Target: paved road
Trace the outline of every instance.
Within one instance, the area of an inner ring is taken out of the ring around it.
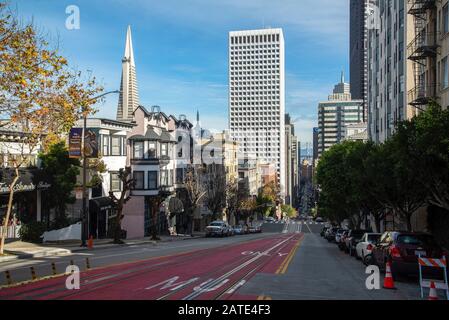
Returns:
[[[313,299],[346,299],[350,300],[393,299],[419,299],[419,289],[414,281],[397,283],[398,291],[389,291],[384,289],[372,291],[366,289],[365,284],[366,277],[365,268],[360,262],[338,250],[335,244],[330,244],[318,235],[323,225],[310,222],[295,222],[288,223],[263,224],[263,234],[226,238],[198,239],[151,245],[133,246],[102,250],[70,256],[50,259],[42,259],[0,266],[0,272],[8,268],[12,269],[12,276],[29,278],[29,264],[35,264],[38,275],[51,274],[50,261],[56,261],[58,269],[62,269],[73,259],[75,264],[83,265],[86,257],[90,258],[93,269],[81,273],[81,290],[71,291],[66,289],[65,284],[66,276],[40,281],[17,287],[0,290],[0,299],[164,299],[185,300],[284,299],[294,300]]]

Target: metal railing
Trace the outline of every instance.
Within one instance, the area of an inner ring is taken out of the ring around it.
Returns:
[[[410,43],[407,47],[407,55],[410,60],[418,60],[423,59],[429,57],[436,56],[438,46],[439,32],[427,32],[421,31]]]
[[[410,90],[409,89],[408,96],[408,100],[410,105],[424,105],[428,104],[431,100],[435,99],[437,96],[436,94],[439,87],[439,85],[435,84],[421,84]]]
[[[20,238],[19,233],[21,226],[19,225],[12,225],[7,227],[6,238],[7,239],[18,239]],[[4,227],[2,226],[0,226],[0,235],[4,234],[3,233]]]

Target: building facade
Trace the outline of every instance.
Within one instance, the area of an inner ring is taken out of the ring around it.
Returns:
[[[328,101],[320,103],[318,107],[318,159],[326,151],[330,149],[334,145],[341,142],[345,138],[346,126],[358,123],[363,122],[363,100],[351,100],[350,85],[344,82],[344,78],[343,74],[340,83],[336,85],[332,94],[328,97]]]
[[[110,225],[115,221],[116,213],[113,209],[110,197],[110,192],[113,192],[116,197],[119,198],[123,187],[118,175],[120,170],[125,168],[127,164],[127,134],[132,131],[134,125],[130,123],[107,119],[97,118],[89,118],[87,121],[87,130],[94,132],[97,136],[97,142],[99,150],[99,158],[104,164],[105,172],[97,172],[93,170],[88,170],[88,181],[93,181],[94,175],[99,177],[98,183],[88,189],[88,216],[87,214],[89,237],[92,236],[97,239],[112,237]],[[77,199],[75,203],[67,206],[67,215],[73,220],[79,220],[82,216],[82,199]],[[75,127],[83,128],[83,121],[79,120]],[[78,177],[78,184],[82,185],[82,173]]]
[[[236,31],[229,33],[229,124],[232,136],[240,143],[240,153],[244,154],[248,153],[256,155],[261,161],[275,164],[277,179],[280,186],[281,196],[285,197],[286,192],[285,163],[285,55],[284,39],[282,29],[263,29],[259,30]]]
[[[358,100],[363,100],[364,116],[364,121],[366,121],[367,102],[368,74],[368,53],[367,49],[368,41],[368,24],[369,2],[373,0],[350,0],[350,85],[352,98]]]
[[[368,30],[368,107],[368,132],[369,138],[377,143],[385,141],[394,134],[396,124],[400,121],[409,119],[415,115],[417,109],[410,104],[414,99],[416,88],[414,84],[414,63],[408,57],[408,44],[415,39],[415,33],[413,21],[408,12],[408,1],[402,0],[397,1],[385,0],[376,1],[376,13],[370,16],[371,20],[377,19],[379,23],[369,22],[373,27]]]
[[[423,1],[411,0],[408,6],[408,17],[411,21],[415,37],[409,41],[407,54],[409,59],[413,64],[413,87],[409,92],[409,103],[420,111],[425,109],[429,102],[435,101],[445,108],[449,107],[449,40],[448,36],[449,32],[449,6],[447,0],[440,1],[434,0]]]

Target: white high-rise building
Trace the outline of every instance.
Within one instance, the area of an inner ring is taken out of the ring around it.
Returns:
[[[126,41],[124,58],[122,60],[122,70],[121,85],[117,115],[117,120],[122,121],[129,122],[133,121],[133,114],[139,105],[139,100],[137,82],[134,56],[131,29],[130,25],[128,27]]]
[[[281,196],[285,197],[285,50],[283,33],[282,29],[264,29],[258,30],[237,31],[229,33],[229,125],[232,135],[239,143],[241,153],[254,155],[263,162],[275,164],[277,174],[277,181],[280,185]]]

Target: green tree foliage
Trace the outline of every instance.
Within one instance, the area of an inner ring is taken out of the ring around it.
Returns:
[[[47,178],[51,186],[49,190],[43,193],[43,202],[47,210],[51,209],[55,209],[55,219],[51,225],[47,225],[48,227],[56,229],[62,228],[67,226],[68,222],[66,214],[66,210],[67,204],[75,203],[75,198],[72,193],[76,184],[80,163],[78,159],[69,158],[69,153],[65,143],[63,141],[50,146],[48,153],[38,155],[42,162],[42,167],[43,173]],[[49,211],[47,211],[47,223],[50,223],[49,218]]]
[[[282,205],[281,208],[282,213],[285,213],[287,217],[292,218],[298,217],[297,216],[297,211],[290,205]]]
[[[336,222],[340,222],[345,219],[350,219],[355,226],[359,226],[365,216],[370,215],[375,219],[377,231],[380,227],[380,222],[385,216],[385,212],[389,211],[401,217],[407,224],[408,229],[412,230],[411,221],[412,214],[427,203],[449,211],[449,111],[443,109],[433,102],[426,110],[409,121],[405,121],[398,124],[394,135],[383,144],[376,145],[372,143],[352,142],[347,141],[334,146],[321,157],[317,170],[317,182],[321,190],[320,194],[319,209],[320,214]]]

